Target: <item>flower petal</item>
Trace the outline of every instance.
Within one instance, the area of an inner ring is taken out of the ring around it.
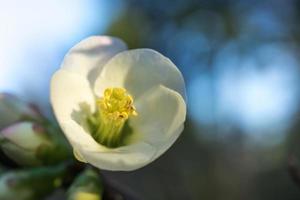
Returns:
[[[130,123],[131,127],[133,127],[135,131],[139,133],[141,138],[140,139],[156,148],[156,154],[153,159],[157,158],[171,146],[179,136],[183,129],[183,124],[185,120],[186,116],[186,105],[184,100],[180,94],[170,89],[163,86],[159,86],[150,90],[141,97],[136,101],[136,108],[139,115],[135,118],[131,118]]]
[[[123,51],[115,56],[105,64],[102,71],[96,81],[94,90],[96,95],[102,96],[104,90],[109,87],[122,87],[126,89],[136,99],[146,91],[156,85],[163,85],[176,91],[180,93],[185,98],[185,90],[184,81],[182,76],[180,72],[177,68],[169,59],[157,52],[153,50],[149,49],[138,49],[134,50]]]
[[[135,170],[144,166],[151,162],[156,153],[154,148],[149,144],[142,142],[138,143],[113,149],[107,149],[107,151],[91,151],[86,148],[81,147],[83,146],[78,146],[77,149],[86,161],[91,164],[99,168],[104,170],[117,171],[130,171]]]
[[[63,122],[61,126],[69,141],[73,147],[74,149],[75,157],[80,159],[77,160],[85,160],[82,155],[80,151],[78,151],[77,147],[80,147],[88,151],[99,151],[104,152],[108,150],[108,148],[96,142],[90,134],[84,130],[84,128],[74,121],[73,120],[69,120],[64,123]]]
[[[69,121],[62,125],[62,129],[66,134],[74,150],[74,154],[77,159],[82,162],[86,162],[91,164],[101,169],[115,171],[129,171],[137,169],[151,162],[156,153],[156,149],[151,145],[141,141],[134,144],[113,149],[103,146],[95,141],[90,134],[86,133],[83,128],[73,121]]]
[[[101,169],[115,171],[129,171],[134,170],[143,166],[149,163],[152,159],[156,152],[154,148],[150,145],[146,143],[142,142],[118,148],[112,149],[106,147],[99,144],[92,138],[90,134],[86,133],[83,128],[73,121],[66,122],[68,123],[61,125],[68,138],[74,150],[74,154],[77,160],[89,163]]]
[[[121,40],[117,38],[106,36],[92,36],[83,40],[72,48],[66,55],[63,62],[61,68],[77,73],[82,76],[88,77],[88,78],[93,85],[95,80],[102,68],[105,63],[116,54],[127,49],[126,44]]]
[[[73,142],[73,146],[78,154],[80,155],[80,159],[85,161],[101,169],[116,171],[131,171],[142,167],[148,164],[157,158],[171,146],[182,132],[186,114],[186,105],[181,95],[174,91],[163,86],[158,86],[145,93],[137,102],[137,107],[139,114],[136,118],[132,118],[130,124],[136,134],[138,134],[137,138],[129,145],[113,149],[106,148],[96,144],[94,141],[88,141],[89,139],[79,136],[76,138],[77,142]],[[86,140],[86,144],[82,143]],[[69,131],[72,132],[79,132],[77,131]]]
[[[142,141],[134,144],[113,149],[104,146],[98,143],[93,139],[91,135],[84,131],[84,129],[74,121],[69,121],[63,124],[62,128],[71,144],[74,150],[74,154],[77,160],[89,163],[101,169],[115,171],[129,171],[137,169],[149,163],[156,154],[155,149],[151,145],[146,143]]]
[[[64,125],[71,122],[77,124],[74,119],[75,114],[81,110],[80,105],[85,104],[89,106],[93,113],[95,109],[95,101],[94,96],[90,88],[89,82],[83,77],[75,73],[72,73],[63,69],[61,69],[54,74],[51,81],[51,94],[50,94],[52,106],[54,110],[54,113],[61,127],[64,129]],[[73,133],[65,129],[64,132],[68,138],[78,138],[80,134]]]

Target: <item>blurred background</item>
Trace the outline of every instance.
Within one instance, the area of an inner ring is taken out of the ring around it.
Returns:
[[[188,117],[185,130],[174,146],[159,159],[152,164],[140,170],[128,173],[104,172],[106,177],[145,200],[185,199],[198,200],[202,199],[219,200],[274,200],[278,199],[295,200],[300,198],[300,189],[290,176],[288,167],[292,157],[295,163],[300,156],[300,60],[299,52],[300,36],[300,2],[295,0],[175,0],[171,1],[163,0],[43,0],[11,1],[0,0],[0,91],[11,92],[25,99],[40,104],[46,113],[51,114],[49,102],[49,83],[51,76],[59,67],[65,54],[74,44],[91,35],[112,35],[122,38],[130,48],[152,48],[166,55],[179,67],[185,78],[188,97]]]

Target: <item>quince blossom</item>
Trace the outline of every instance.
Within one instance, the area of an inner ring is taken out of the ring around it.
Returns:
[[[128,50],[124,42],[117,38],[106,36],[92,36],[82,41],[71,49],[65,57],[60,69],[53,75],[51,83],[51,100],[55,115],[62,129],[73,148],[75,157],[80,161],[89,163],[101,169],[117,171],[128,171],[138,169],[152,162],[167,150],[175,141],[183,130],[186,116],[185,87],[183,77],[175,65],[166,57],[151,49],[140,49]]]

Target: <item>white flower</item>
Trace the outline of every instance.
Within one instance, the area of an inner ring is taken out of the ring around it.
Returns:
[[[180,72],[170,60],[154,50],[146,49],[127,50],[126,45],[119,39],[106,36],[93,36],[82,41],[68,52],[61,67],[53,76],[51,83],[51,101],[56,117],[66,136],[73,147],[75,157],[82,162],[87,162],[101,169],[109,170],[128,171],[143,167],[157,158],[167,150],[175,141],[183,130],[186,114],[185,91],[184,81]]]

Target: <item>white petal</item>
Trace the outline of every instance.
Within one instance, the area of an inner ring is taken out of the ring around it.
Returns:
[[[74,148],[75,156],[79,158],[78,160],[85,160],[82,155],[80,151],[78,151],[77,147],[83,148],[84,149],[88,151],[99,151],[103,152],[108,150],[109,149],[104,146],[103,146],[96,142],[90,134],[84,130],[82,126],[79,125],[79,124],[72,120],[65,121],[61,126],[69,141],[73,147]]]
[[[105,64],[100,75],[97,79],[94,88],[95,92],[98,96],[102,96],[104,90],[109,87],[124,87],[135,98],[141,95],[146,91],[151,88],[157,85],[163,85],[176,91],[180,93],[185,98],[185,90],[184,81],[182,76],[180,72],[177,68],[169,59],[157,52],[153,50],[149,49],[138,49],[134,50],[123,51],[115,56]]]
[[[75,73],[72,73],[63,69],[57,71],[52,78],[51,83],[51,94],[50,94],[52,106],[54,110],[54,113],[61,127],[64,128],[65,124],[72,123],[76,124],[80,127],[74,120],[74,114],[80,111],[80,105],[83,104],[89,105],[92,113],[95,109],[95,101],[94,96],[90,88],[89,82],[83,77]],[[66,130],[64,132],[68,138],[77,138],[81,135],[75,131],[73,132]]]
[[[178,138],[184,129],[184,124],[182,124],[177,130],[173,132],[170,138],[168,138],[168,141],[157,150],[156,154],[153,158],[154,161],[157,158],[170,148]]]
[[[93,84],[95,80],[102,68],[105,63],[116,54],[127,49],[126,44],[121,40],[117,38],[106,36],[93,36],[83,40],[72,48],[66,55],[63,62],[61,68],[77,73],[82,76],[88,77],[92,84]]]
[[[82,162],[86,162],[91,164],[101,169],[115,171],[129,171],[137,169],[147,164],[152,160],[156,153],[156,149],[152,147],[153,146],[142,141],[138,142],[138,143],[113,149],[107,148],[101,145],[94,140],[91,135],[85,132],[82,127],[72,120],[67,123],[62,125],[62,129],[66,134],[74,150],[74,154],[77,159]],[[70,137],[71,133],[73,135]]]
[[[86,164],[86,161],[78,150],[74,149],[73,148],[73,153],[76,159],[81,162],[85,162]]]
[[[185,120],[186,116],[186,105],[184,100],[179,93],[176,92],[163,86],[159,86],[150,90],[141,97],[136,103],[136,108],[138,113],[138,117],[131,118],[130,125],[141,135],[140,139],[153,146],[156,148],[156,154],[153,159],[157,158],[171,146],[179,136],[183,129],[183,124]]]
[[[82,162],[86,162],[91,164],[101,169],[115,171],[128,171],[136,169],[141,167],[149,163],[155,155],[155,149],[150,145],[141,141],[141,142],[134,144],[113,149],[107,148],[97,143],[92,137],[92,136],[84,131],[83,128],[73,121],[66,122],[68,123],[61,125],[68,138],[74,150],[74,154],[77,159]]]
[[[139,113],[137,117],[130,121],[130,124],[134,129],[135,134],[140,134],[132,144],[126,146],[113,149],[105,148],[98,145],[91,141],[87,142],[87,144],[83,144],[83,141],[88,141],[88,138],[77,138],[78,142],[73,142],[74,147],[79,154],[81,159],[101,169],[117,171],[131,171],[142,167],[148,164],[158,157],[170,147],[175,141],[183,130],[183,124],[185,120],[186,112],[186,105],[181,95],[174,91],[163,86],[159,86],[150,90],[139,99],[137,103],[137,109]]]
[[[117,171],[130,171],[135,170],[144,166],[151,162],[156,153],[154,148],[149,144],[142,142],[137,143],[121,147],[114,149],[107,149],[107,151],[90,151],[87,149],[80,146],[76,149],[80,151],[80,152],[84,159],[89,163],[99,168],[104,170]]]
[[[141,141],[135,144],[130,145],[112,149],[106,147],[101,145],[94,140],[91,135],[84,131],[84,129],[75,122],[71,120],[61,126],[71,144],[73,148],[76,159],[82,162],[86,162],[91,164],[101,169],[115,171],[130,171],[142,167],[150,162],[155,155],[156,154],[155,150],[151,145]]]

